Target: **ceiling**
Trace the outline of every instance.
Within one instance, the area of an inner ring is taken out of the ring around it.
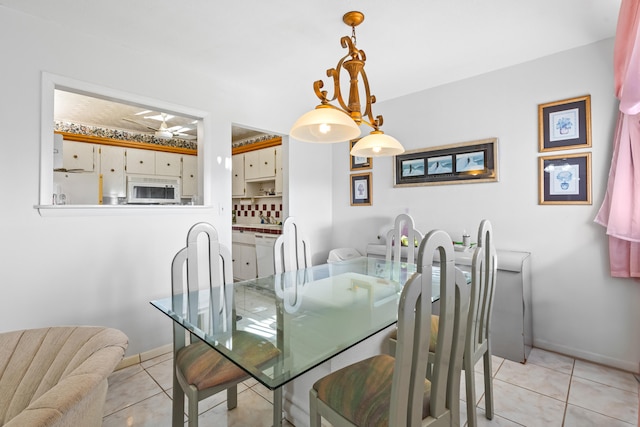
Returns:
[[[386,0],[329,0],[317,1],[281,0],[250,0],[218,2],[199,0],[180,2],[169,0],[112,0],[108,2],[87,2],[83,0],[0,0],[0,5],[67,27],[69,23],[86,37],[95,37],[141,53],[166,56],[199,69],[231,88],[239,84],[269,99],[278,99],[283,105],[304,104],[310,109],[318,103],[312,88],[313,80],[324,79],[327,89],[326,69],[335,67],[340,57],[347,53],[340,45],[340,37],[351,34],[351,29],[342,22],[342,15],[349,10],[361,10],[366,18],[356,31],[358,48],[366,51],[368,79],[378,102],[463,79],[613,37],[621,0],[405,0],[400,3]],[[118,112],[112,120],[117,120],[122,113]]]

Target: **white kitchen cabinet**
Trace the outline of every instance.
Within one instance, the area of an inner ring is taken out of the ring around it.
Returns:
[[[132,148],[128,148],[126,151],[126,172],[128,173],[154,175],[155,173],[155,151]]]
[[[197,156],[191,155],[182,155],[182,170],[181,174],[182,182],[182,197],[190,197],[198,194],[197,167]]]
[[[102,193],[103,197],[117,198],[126,196],[125,171],[125,150],[123,147],[111,146],[99,146],[100,164],[100,174],[102,175],[103,183]]]
[[[255,248],[255,233],[243,231],[233,230],[232,235],[232,255],[233,271],[234,281],[247,280],[257,278],[256,246]]]
[[[245,153],[245,181],[269,178],[275,178],[275,147],[267,148],[256,150]]]
[[[232,156],[232,197],[244,197],[246,193],[245,192],[245,181],[244,166],[244,162],[245,154],[239,154]]]
[[[67,170],[80,170],[88,172],[95,170],[95,155],[94,144],[89,144],[80,142],[68,141],[64,140],[63,143],[63,168]]]
[[[180,154],[167,152],[155,152],[155,174],[165,176],[181,176],[181,163],[182,157]]]
[[[276,146],[275,149],[275,193],[279,195],[283,193],[283,179],[282,156],[282,146]]]

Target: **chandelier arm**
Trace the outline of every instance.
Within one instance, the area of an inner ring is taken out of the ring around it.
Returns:
[[[333,78],[334,90],[334,95],[330,101],[337,100],[340,105],[342,110],[350,114],[351,110],[345,102],[340,88],[340,71],[342,70],[344,61],[351,55],[348,54],[340,59],[336,67],[331,69],[327,70],[327,76]]]
[[[320,90],[323,88],[324,84],[322,80],[316,80],[313,85],[314,91],[317,97],[321,100],[321,104],[323,104],[323,105],[328,103],[327,95],[327,91],[325,90]]]

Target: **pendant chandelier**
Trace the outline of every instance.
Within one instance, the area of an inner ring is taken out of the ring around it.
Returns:
[[[352,28],[352,35],[341,37],[341,44],[343,48],[348,48],[349,52],[341,58],[335,68],[327,70],[327,76],[333,78],[333,97],[329,99],[327,90],[323,90],[323,80],[315,81],[313,85],[315,93],[321,102],[315,109],[301,116],[294,124],[290,131],[290,135],[295,139],[306,142],[332,143],[341,142],[357,139],[361,134],[360,125],[365,124],[373,129],[369,135],[360,139],[351,150],[351,156],[366,157],[393,156],[403,153],[404,149],[399,142],[379,129],[383,123],[383,116],[373,117],[371,106],[376,100],[375,96],[371,95],[368,80],[364,69],[366,58],[365,52],[356,47],[355,27],[364,21],[364,14],[357,11],[350,11],[343,16],[343,22]],[[340,84],[340,73],[343,68],[348,72],[350,79],[348,99],[348,105],[343,99]],[[358,79],[361,75],[364,91],[364,111],[361,107]],[[329,103],[337,100],[338,106],[334,106]]]

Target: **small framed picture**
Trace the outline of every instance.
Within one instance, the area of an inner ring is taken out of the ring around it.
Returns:
[[[539,129],[539,152],[543,152],[572,149],[586,148],[592,147],[591,133],[590,95],[574,98],[538,105]]]
[[[372,206],[372,175],[369,171],[369,173],[354,174],[350,175],[350,190],[351,206]]]
[[[352,156],[350,154],[350,170],[357,170],[372,169],[372,158],[368,157]],[[355,144],[360,140],[356,139],[350,141],[350,151]]]
[[[545,156],[539,157],[539,204],[583,204],[588,205],[592,204],[591,197],[591,152],[567,155]]]

